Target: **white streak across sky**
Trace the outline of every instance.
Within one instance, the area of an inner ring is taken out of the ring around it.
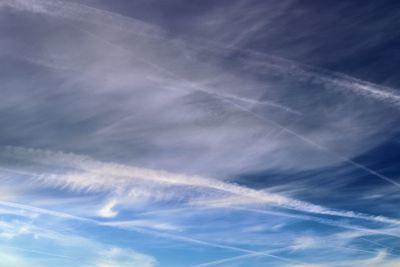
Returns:
[[[79,266],[83,267],[278,266],[290,267],[309,266],[373,266],[394,267],[400,263],[399,163],[400,157],[400,84],[396,54],[400,36],[398,4],[391,1],[308,2],[295,0],[273,1],[157,1],[51,0],[0,0],[0,188],[0,263],[6,267]]]

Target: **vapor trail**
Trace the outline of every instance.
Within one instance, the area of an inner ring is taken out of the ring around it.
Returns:
[[[226,258],[218,260],[207,262],[191,266],[192,267],[204,267],[218,265],[224,263],[240,260],[248,258],[263,256],[265,256],[261,253],[271,253],[283,251],[288,249],[275,249],[271,250],[268,250],[263,252],[250,254],[246,254],[233,257]]]
[[[9,248],[15,250],[17,250],[30,253],[36,254],[53,257],[60,258],[64,259],[73,260],[74,258],[63,255],[56,254],[52,253],[49,253],[45,251],[38,250],[26,249],[18,247],[10,246],[5,246],[3,245],[0,247],[5,248]]]
[[[76,3],[67,3],[57,0],[47,1],[49,0],[35,0],[31,1],[19,0],[5,0],[6,4],[14,8],[36,13],[42,13],[53,16],[72,19],[80,21],[87,21],[91,23],[117,27],[121,30],[134,33],[135,35],[165,40],[169,39],[163,36],[167,34],[162,29],[147,23],[125,16]],[[230,99],[234,99],[244,103],[250,103],[254,105],[271,106],[292,114],[298,116],[302,113],[293,109],[271,101],[259,100],[228,94],[220,94],[204,89],[197,89],[200,91],[212,95],[216,95],[221,98]],[[129,50],[124,48],[94,34],[79,28],[74,28],[86,33],[99,40],[118,49],[128,52],[137,59],[151,66],[156,69],[176,78],[175,74],[159,66],[140,57]],[[178,78],[183,81],[182,77]]]
[[[392,179],[363,165],[352,160],[337,153],[326,147],[321,145],[310,139],[275,121],[271,119],[262,116],[240,105],[233,101],[231,96],[225,96],[202,88],[190,81],[189,81],[173,72],[159,65],[144,59],[140,57],[133,53],[129,50],[119,46],[100,37],[91,33],[85,31],[85,32],[98,39],[112,46],[122,50],[129,53],[139,60],[154,68],[159,71],[172,77],[180,80],[186,84],[189,88],[193,88],[197,91],[203,92],[220,100],[227,102],[241,111],[251,115],[267,124],[271,123],[279,128],[284,132],[286,132],[292,135],[306,143],[339,159],[343,162],[353,165],[355,167],[367,172],[372,175],[394,185],[400,189],[400,183],[399,183]],[[283,109],[292,113],[296,113],[301,114],[296,111],[294,111],[287,107],[283,107]],[[399,106],[400,104],[400,96],[395,96],[399,98]],[[381,93],[384,95],[388,95],[388,93]],[[240,99],[240,98],[235,96],[235,98]]]
[[[204,267],[213,266],[229,262],[236,261],[244,259],[256,257],[261,257],[265,255],[261,254],[259,255],[255,254],[245,254],[237,256],[226,258],[218,260],[207,262],[204,263],[191,266],[192,267]],[[332,247],[327,247],[325,248],[330,248],[342,250],[348,250],[366,253],[370,254],[374,254],[377,252],[363,249],[352,248],[348,247],[334,246],[330,246]],[[288,248],[284,249],[278,249],[265,251],[269,253],[274,252],[284,251],[290,249]],[[398,255],[390,253],[389,254],[393,256],[398,256]]]
[[[3,206],[17,209],[30,211],[36,213],[48,215],[69,220],[73,220],[85,222],[94,222],[93,220],[86,218],[73,215],[61,212],[45,209],[32,206],[18,203],[15,202],[3,201],[0,200],[0,205]]]
[[[140,233],[153,236],[172,240],[176,240],[199,245],[223,249],[251,254],[266,256],[290,263],[303,264],[304,263],[287,258],[275,255],[265,252],[259,252],[247,249],[245,249],[233,246],[225,245],[187,237],[160,232],[141,228],[137,227],[130,227],[126,229]],[[99,221],[76,216],[51,210],[40,208],[33,206],[16,203],[12,202],[0,201],[0,205],[25,210],[31,211],[64,219],[69,219],[86,222],[100,226],[104,226],[114,228],[121,228],[120,226],[112,225],[105,224]]]
[[[244,252],[250,254],[254,256],[264,256],[274,258],[285,262],[299,264],[306,264],[303,262],[301,262],[284,257],[279,256],[272,254],[268,252],[260,252],[247,249],[240,248],[232,246],[215,243],[213,243],[206,241],[191,238],[182,236],[165,233],[152,231],[150,230],[139,228],[129,228],[137,232],[142,233],[148,234],[154,236],[159,237],[186,242],[196,244],[217,248],[225,249],[233,251]]]
[[[195,84],[157,64],[144,59],[124,48],[94,34],[84,31],[92,36],[112,46],[129,53],[139,60],[160,71],[182,81],[191,88],[208,94],[231,104],[241,111],[251,114],[264,122],[271,123],[306,143],[339,159],[344,162],[352,165],[399,188],[400,184],[394,180],[361,164],[339,154],[321,145],[310,139],[303,136],[273,120],[265,118],[238,104],[232,101],[232,96],[225,96],[199,87]],[[63,2],[57,1],[37,0],[32,2],[28,2],[21,0],[14,1],[8,0],[5,2],[15,8],[21,8],[33,12],[37,12],[61,16],[73,17],[74,18],[85,19],[85,16],[78,16],[76,7],[83,8],[86,14],[98,14],[103,15],[113,22],[117,18],[121,25],[140,23],[140,26],[146,29],[151,28],[152,35],[156,32],[159,36],[162,32],[156,27],[152,27],[139,21],[131,19],[109,12],[102,11],[82,5],[76,4],[70,5]],[[317,76],[321,82],[329,81],[351,89],[356,92],[362,92],[380,99],[388,100],[392,103],[400,104],[400,96],[394,94],[389,92],[380,90],[377,86],[367,82],[361,81],[343,74],[330,73],[326,71],[330,75]],[[294,67],[296,75],[300,75],[313,77],[312,72],[308,72],[300,67],[299,69],[299,64],[294,64],[290,61],[270,57],[276,62],[280,68],[290,69]],[[342,79],[329,79],[329,76],[341,78]],[[242,101],[248,101],[248,99],[242,99]],[[287,112],[291,108],[285,108]],[[235,98],[240,99],[240,97],[235,96]],[[55,7],[62,7],[60,9]]]
[[[218,99],[225,101],[243,112],[247,113],[257,118],[265,123],[271,123],[286,132],[298,138],[304,142],[316,148],[332,155],[343,161],[348,163],[371,174],[400,188],[400,184],[393,180],[354,161],[336,153],[325,147],[301,135],[277,122],[261,116],[244,107],[221,95],[208,91],[170,71],[161,66],[137,56],[127,49],[121,47],[95,35],[90,34],[106,43],[130,53],[143,62],[162,72],[167,74],[176,79],[178,79],[197,91],[202,91],[214,96]],[[193,185],[212,188],[239,195],[250,197],[257,198],[268,203],[274,203],[282,207],[315,213],[356,218],[360,215],[352,212],[332,211],[319,206],[299,201],[286,198],[276,195],[264,195],[257,191],[228,184],[224,184],[211,180],[201,180],[194,180],[190,183],[181,181],[180,183],[188,185]],[[74,13],[77,9],[71,8],[67,9],[68,12],[63,11],[63,8],[68,7],[68,3],[61,6],[61,11],[57,11],[56,6],[64,2],[57,1],[55,2],[40,0],[34,3],[34,7],[26,6],[30,2],[22,1],[15,1],[10,3],[17,3],[17,8],[22,4],[23,8],[32,11],[37,12],[48,13],[63,16],[78,16]],[[90,8],[86,12],[95,12],[96,9]],[[367,216],[361,215],[362,218],[371,218]],[[112,14],[109,14],[111,20],[113,19]],[[171,181],[162,180],[171,184]],[[383,217],[374,217],[375,220]],[[211,186],[206,184],[211,182]],[[50,5],[50,8],[46,5]]]
[[[225,50],[235,51],[257,56],[257,58],[262,58],[262,62],[253,59],[248,61],[256,66],[261,67],[271,68],[284,74],[289,75],[301,80],[305,79],[323,85],[334,85],[333,89],[345,88],[358,95],[373,98],[396,107],[400,109],[400,95],[394,89],[358,79],[341,73],[334,72],[324,69],[281,58],[264,53],[231,45],[225,45],[214,41],[206,40],[199,38],[192,38],[192,42],[186,40],[185,44],[199,49],[224,51]],[[95,24],[99,24],[114,27],[120,30],[140,36],[163,40],[175,45],[177,41],[168,39],[165,31],[159,27],[144,22],[140,20],[81,4],[55,0],[34,0],[30,1],[22,0],[3,0],[3,4],[16,9],[36,13],[41,13],[81,21],[86,21]]]
[[[160,210],[141,213],[145,215],[157,214],[161,212],[165,212],[169,213],[174,212],[180,212],[193,211],[194,208],[203,210],[210,209],[218,209],[222,208],[260,214],[291,218],[299,220],[315,222],[321,224],[354,231],[358,231],[366,234],[373,235],[382,235],[400,238],[400,234],[398,234],[389,230],[373,229],[356,226],[348,223],[325,218],[321,218],[303,214],[287,213],[289,212],[267,210],[258,208],[253,208],[236,205],[224,205],[223,203],[215,201],[217,202],[209,202],[208,205],[198,205],[198,203],[193,204],[188,207],[169,209]],[[209,205],[214,203],[215,205]]]
[[[3,152],[7,155],[59,166],[64,166],[84,171],[85,175],[74,174],[56,175],[51,174],[47,175],[34,175],[35,179],[44,184],[67,187],[77,190],[104,191],[128,189],[135,185],[131,183],[138,179],[143,181],[180,186],[191,186],[216,190],[245,198],[246,199],[279,207],[309,213],[344,217],[398,225],[400,221],[396,219],[389,218],[382,216],[373,216],[357,212],[341,210],[336,210],[283,196],[278,194],[268,193],[202,176],[187,175],[174,173],[158,170],[127,166],[126,165],[97,161],[89,157],[46,150],[19,148],[21,147],[7,147]]]
[[[150,230],[137,227],[133,227],[125,228],[121,225],[105,224],[99,221],[55,211],[18,203],[4,201],[0,201],[0,205],[34,212],[64,219],[70,219],[85,222],[99,226],[115,228],[122,228],[144,234],[162,238],[171,240],[175,240],[199,245],[223,249],[246,253],[246,254],[234,257],[192,266],[193,267],[210,266],[236,260],[252,257],[256,257],[261,256],[273,258],[285,262],[297,264],[305,264],[305,263],[272,254],[273,253],[286,250],[287,249],[279,249],[264,251],[263,252],[255,251],[234,246],[220,244],[192,238],[188,237]],[[372,251],[363,250],[344,247],[336,247],[342,249],[348,249],[372,253]],[[385,234],[379,231],[371,230],[370,232],[374,234]],[[243,210],[258,211],[253,209],[237,208]],[[358,230],[357,228],[353,228],[354,230]],[[33,250],[32,253],[36,253]]]

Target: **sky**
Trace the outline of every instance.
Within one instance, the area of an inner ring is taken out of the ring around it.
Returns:
[[[211,267],[351,267],[355,266],[400,267],[400,1],[394,1],[230,0],[133,0],[0,0],[0,265],[6,267]]]

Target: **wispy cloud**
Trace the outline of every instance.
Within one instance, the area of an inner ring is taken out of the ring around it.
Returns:
[[[399,35],[395,26],[400,16],[374,2],[355,8],[354,3],[320,4],[292,0],[259,2],[235,0],[231,3],[212,2],[193,5],[177,0],[155,6],[145,1],[117,1],[3,0],[0,4],[0,81],[2,85],[0,104],[0,243],[8,246],[7,252],[0,255],[1,261],[14,266],[70,266],[73,259],[85,267],[144,266],[192,266],[199,257],[191,257],[191,253],[204,253],[197,266],[253,264],[300,266],[396,266],[396,247],[400,232],[396,206],[398,187],[396,142],[391,142],[400,132],[400,96],[393,78],[397,73],[377,73],[378,67],[370,66],[368,56],[356,60],[358,53],[388,51],[378,46]],[[396,65],[384,63],[385,72]],[[214,257],[216,251],[222,251],[224,256]],[[355,15],[346,16],[353,7]],[[178,250],[182,257],[173,257]]]
[[[93,264],[87,266],[100,267],[128,267],[133,265],[136,266],[151,267],[156,266],[156,261],[153,257],[133,251],[114,247],[110,249],[102,251],[103,256],[99,259],[95,260]]]
[[[227,48],[208,42],[198,42],[198,48],[189,40],[171,41],[167,31],[148,23],[80,4],[41,0],[32,2],[20,1],[7,1],[8,5],[12,6],[23,12],[43,13],[57,19],[65,19],[69,29],[82,40],[80,48],[82,55],[73,52],[74,44],[60,41],[51,35],[34,41],[37,46],[48,49],[45,53],[32,49],[10,52],[12,56],[24,56],[75,70],[74,83],[83,88],[76,91],[78,98],[70,100],[98,127],[87,133],[94,138],[85,142],[86,150],[91,151],[100,144],[108,148],[104,151],[107,155],[126,154],[125,158],[133,158],[141,164],[151,165],[150,161],[164,169],[175,170],[183,167],[187,172],[228,175],[243,171],[265,169],[310,169],[333,165],[344,161],[392,183],[395,180],[376,172],[350,159],[391,137],[396,129],[390,126],[397,122],[397,117],[383,106],[370,107],[368,100],[360,98],[358,94],[367,95],[393,103],[397,101],[394,91],[342,75],[315,69],[290,61],[249,51],[248,56],[241,57],[239,67],[226,70],[223,59],[236,51],[234,47]],[[93,114],[107,114],[108,106],[81,107],[80,102],[88,98],[101,102],[122,94],[125,99],[120,107],[106,116],[95,119]],[[40,98],[31,98],[30,109],[46,112],[47,108]],[[124,150],[117,142],[126,142],[145,152],[139,156]],[[293,97],[286,84],[296,88],[298,95],[307,93],[308,99]],[[43,133],[33,131],[38,137],[38,142],[53,146],[53,138],[42,140]],[[69,117],[73,125],[80,124],[73,112],[65,113],[60,110],[63,116]],[[53,118],[43,118],[50,128],[47,132],[56,131]],[[78,141],[67,142],[72,150],[82,149]],[[282,78],[284,82],[276,82],[275,76],[270,74],[271,67]],[[166,156],[165,150],[174,150],[175,156],[171,158]],[[140,96],[142,104],[135,110],[136,96]],[[193,60],[181,56],[183,50],[191,54]],[[305,88],[321,86],[325,89],[309,91]],[[91,88],[97,88],[94,95],[85,95]],[[140,109],[143,119],[139,119],[134,116]],[[131,84],[135,85],[135,91],[126,91]],[[77,141],[78,132],[69,132]],[[378,112],[387,119],[381,120],[376,116]],[[238,120],[249,127],[238,127]],[[17,106],[24,106],[27,101],[17,102]],[[15,36],[15,40],[32,38]],[[154,88],[149,92],[139,88]],[[227,158],[222,164],[212,164]],[[303,124],[311,125],[308,129],[304,129]],[[178,166],[176,161],[186,161]],[[263,80],[257,77],[264,74]],[[141,42],[136,42],[139,35]],[[134,92],[135,97],[128,96]],[[327,105],[330,100],[335,103]],[[298,154],[305,155],[299,159]]]
[[[5,152],[12,156],[20,157],[35,161],[39,158],[39,162],[66,168],[71,168],[83,171],[83,173],[78,175],[74,174],[56,175],[51,174],[35,175],[32,178],[43,185],[51,185],[63,188],[67,187],[73,190],[108,191],[125,195],[127,191],[129,201],[129,193],[135,190],[137,180],[163,185],[167,185],[205,188],[231,194],[242,197],[245,202],[253,200],[259,203],[263,203],[283,208],[297,210],[302,212],[369,220],[384,223],[399,224],[399,220],[383,217],[385,216],[375,216],[349,211],[336,210],[294,199],[280,195],[257,190],[207,177],[187,175],[158,170],[135,167],[119,164],[97,161],[88,157],[45,150],[29,149],[18,147],[7,147]]]
[[[121,228],[128,229],[140,233],[144,234],[163,238],[171,240],[175,240],[198,245],[209,247],[219,248],[233,251],[242,252],[248,253],[254,255],[260,255],[277,259],[281,261],[294,263],[298,261],[272,254],[268,252],[259,252],[248,249],[228,245],[220,244],[214,242],[210,242],[189,237],[178,235],[170,233],[158,231],[153,230],[148,228],[149,222],[147,224],[137,221],[136,223],[132,222],[126,223],[121,222],[109,223],[105,223],[98,221],[92,220],[88,220],[88,223],[90,223],[101,226]],[[138,253],[133,252],[128,261],[110,261],[107,256],[104,260],[100,260],[100,265],[106,262],[109,262],[115,265],[122,264],[128,264],[132,260],[131,256],[136,260],[136,256],[138,258],[137,260],[145,260],[146,264],[153,264],[154,260],[153,259]],[[44,214],[52,216],[57,217],[65,218],[65,215],[60,215],[59,213],[26,205],[22,205],[17,208],[20,208],[39,211]],[[162,231],[166,229],[165,227],[162,227]],[[147,228],[143,228],[142,226],[146,225],[146,227]],[[84,219],[78,219],[76,220],[86,220]],[[155,227],[156,229],[161,227]],[[120,251],[118,248],[116,251]],[[60,237],[56,237],[57,239]]]
[[[114,199],[113,199],[110,201],[98,211],[98,214],[102,217],[115,217],[118,213],[118,212],[113,210],[114,207],[117,203],[118,202]]]

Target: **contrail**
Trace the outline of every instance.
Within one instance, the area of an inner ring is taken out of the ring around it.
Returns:
[[[50,1],[46,0],[35,0],[31,1],[19,0],[5,0],[6,4],[16,9],[20,9],[36,13],[43,13],[49,15],[78,20],[115,26],[121,30],[134,33],[135,35],[165,40],[169,39],[162,36],[167,34],[161,29],[150,24],[128,17],[123,16],[115,13],[102,10],[77,3],[66,3],[62,1],[54,0]],[[244,103],[250,103],[254,105],[269,106],[277,108],[297,116],[303,115],[302,113],[293,109],[274,102],[273,101],[259,100],[228,94],[220,94],[203,89],[196,88],[199,91],[227,99],[234,99]],[[134,54],[129,50],[115,44],[81,28],[74,28],[76,29],[85,32],[95,38],[107,44],[131,54],[137,59],[171,76],[171,75],[176,76],[175,74]],[[100,16],[100,18],[96,18],[95,16]],[[178,78],[183,81],[181,77]]]
[[[303,214],[297,214],[279,211],[274,211],[257,208],[252,208],[239,206],[227,205],[229,206],[218,205],[220,203],[216,202],[214,203],[218,204],[214,206],[201,206],[193,205],[180,208],[159,210],[155,211],[145,212],[141,215],[157,214],[161,212],[168,212],[193,211],[194,208],[199,209],[217,209],[222,208],[260,214],[291,218],[299,220],[310,221],[315,222],[319,224],[327,225],[338,228],[346,229],[354,231],[358,231],[366,234],[373,235],[382,235],[400,238],[400,234],[394,232],[377,229],[371,229],[357,226],[343,222],[337,221],[330,219],[325,218],[321,218]]]
[[[282,131],[286,132],[294,136],[308,144],[335,157],[339,159],[343,162],[347,163],[366,172],[385,181],[394,185],[400,189],[400,183],[384,175],[365,166],[333,151],[326,147],[321,145],[310,139],[301,135],[287,127],[282,125],[279,123],[275,121],[271,120],[267,118],[261,117],[257,115],[258,118],[265,120],[277,126],[282,129]]]
[[[239,210],[255,213],[270,215],[274,215],[293,218],[297,219],[313,221],[318,223],[332,226],[345,229],[354,230],[373,235],[385,235],[400,238],[400,234],[389,232],[391,231],[384,231],[377,229],[371,229],[352,225],[345,223],[332,220],[324,218],[320,218],[297,214],[292,214],[281,212],[272,211],[268,211],[260,209],[250,208],[239,207],[235,206],[236,207],[230,207],[228,208]]]
[[[400,187],[399,183],[386,176],[381,174],[354,161],[336,153],[325,147],[319,144],[272,120],[264,118],[236,103],[234,103],[232,97],[229,96],[219,95],[212,92],[208,92],[203,89],[196,89],[198,90],[215,96],[221,100],[228,101],[236,107],[244,112],[250,113],[262,120],[274,124],[290,134],[313,146],[340,159],[344,162],[348,163],[398,187]],[[333,81],[340,87],[349,87],[357,93],[364,95],[370,96],[388,103],[393,103],[397,105],[400,101],[400,96],[394,95],[388,92],[380,90],[376,87],[367,84],[361,81],[351,85],[352,80],[345,80]],[[288,203],[285,201],[292,199],[280,198],[276,202],[282,204],[282,207],[294,208],[295,207],[298,209],[301,205],[305,204],[309,205],[308,208],[315,208],[315,213],[324,214],[339,216],[344,216],[342,211],[326,211],[324,207],[321,211],[322,207],[298,201]],[[228,186],[224,183],[211,186],[211,188],[217,189],[244,196],[253,195],[261,199],[271,201],[267,197],[256,194],[256,190],[249,190],[233,185]],[[344,217],[359,218],[366,218],[371,219],[372,216],[355,213],[353,216],[351,212]],[[57,213],[48,213],[48,215],[57,216],[65,216],[65,214],[56,212]],[[333,82],[329,77],[320,77],[322,82],[326,81]],[[14,208],[22,207],[21,204],[14,203]],[[76,219],[81,217],[70,217],[66,216],[65,219]],[[45,213],[46,210],[39,209],[35,211]],[[202,241],[195,241],[205,245],[208,242]],[[246,102],[249,99],[235,99]],[[261,252],[247,251],[248,252],[257,254]],[[179,77],[175,73],[172,77]],[[177,237],[179,238],[188,239],[184,237]],[[199,186],[204,186],[201,182]],[[246,252],[242,250],[241,249],[237,251]],[[162,69],[162,67],[158,66],[157,67]],[[228,248],[225,245],[224,248]]]
[[[46,14],[79,21],[84,21],[92,23],[96,25],[104,25],[113,27],[126,32],[131,32],[137,35],[141,35],[151,37],[161,36],[165,34],[165,31],[154,25],[129,17],[115,13],[81,4],[68,1],[50,0],[2,0],[4,4],[17,10],[21,10],[33,13]]]
[[[400,187],[400,184],[389,178],[360,164],[338,154],[333,152],[327,148],[305,137],[282,125],[272,120],[263,117],[226,98],[222,98],[217,95],[214,97],[229,102],[233,106],[242,111],[250,114],[266,123],[271,123],[292,135],[309,144],[342,160],[375,176],[381,179]],[[335,211],[327,211],[318,206],[298,201],[291,202],[288,206],[287,199],[281,198],[279,199],[275,199],[278,203],[282,203],[289,208],[299,209],[304,211],[307,210],[318,213],[339,216],[354,217],[355,215],[349,212],[342,213]],[[186,83],[196,90],[205,91],[201,88],[197,88],[197,86],[172,72],[158,65],[140,58],[140,60],[148,64],[158,70],[182,81]],[[241,188],[239,191],[230,186],[230,188],[216,184],[211,188],[213,188],[237,194],[241,190],[240,194],[244,193]],[[95,35],[91,34],[93,36],[113,46],[133,54],[131,51],[116,45]],[[268,196],[268,200],[263,196],[264,200],[271,201],[270,196]],[[40,3],[48,3],[48,1],[40,1]],[[259,193],[253,189],[254,195]],[[250,191],[247,191],[245,195],[249,195]],[[306,208],[302,205],[305,204]]]
[[[70,219],[80,221],[105,227],[117,228],[121,228],[153,236],[172,240],[176,240],[184,242],[206,246],[240,252],[247,253],[245,254],[234,258],[236,259],[259,256],[264,256],[274,258],[286,262],[300,264],[304,264],[304,263],[284,257],[279,256],[272,254],[279,250],[271,251],[265,251],[263,252],[255,251],[234,246],[220,244],[192,238],[188,237],[150,230],[139,227],[132,227],[126,228],[120,225],[105,224],[99,221],[85,218],[51,210],[40,208],[33,206],[12,202],[4,201],[0,201],[0,205],[25,210],[31,211],[47,215],[64,219]],[[387,234],[378,230],[373,230],[353,227],[349,229],[366,231],[372,234]],[[260,212],[254,209],[239,208],[237,209],[248,210],[254,212]],[[210,266],[208,265],[196,265],[199,266]],[[270,212],[261,212],[265,214]],[[229,259],[225,259],[226,262]],[[372,252],[368,251],[364,251],[367,252]]]
[[[243,259],[257,257],[261,257],[265,255],[259,254],[260,255],[254,254],[244,254],[238,256],[226,258],[218,260],[207,262],[204,263],[191,266],[192,267],[204,267],[213,266],[229,262],[241,260]],[[366,253],[371,254],[376,254],[377,251],[373,251],[364,249],[360,249],[342,246],[325,246],[325,248],[330,248],[344,250],[348,250]],[[286,248],[284,249],[278,249],[265,251],[265,252],[270,253],[278,252],[283,251],[290,249],[291,248]],[[398,256],[398,255],[390,253],[387,253],[393,256]]]
[[[261,256],[265,256],[277,259],[285,262],[299,264],[304,264],[306,263],[294,260],[288,258],[275,255],[268,252],[260,252],[247,249],[240,248],[232,246],[215,243],[213,243],[206,241],[191,238],[172,234],[152,231],[150,230],[139,228],[128,228],[137,232],[142,233],[148,234],[153,236],[165,238],[172,240],[176,240],[190,243],[202,245],[211,247],[225,249],[240,252],[244,252],[252,255]]]
[[[273,253],[287,250],[289,248],[284,248],[286,249],[276,249],[264,251],[256,254],[257,253],[250,254],[246,254],[233,257],[226,258],[218,260],[207,262],[191,266],[192,267],[204,267],[218,265],[224,263],[240,260],[248,258],[257,257],[261,257],[265,255],[262,253]]]
[[[245,60],[247,63],[254,64],[252,66],[256,68],[262,68],[271,69],[280,73],[293,77],[298,80],[305,80],[313,83],[331,87],[331,89],[343,91],[343,88],[357,95],[378,100],[383,103],[388,104],[399,109],[400,107],[400,96],[396,89],[385,86],[379,85],[350,76],[342,73],[336,72],[286,59],[270,55],[263,52],[259,52],[254,50],[241,48],[242,47],[229,46],[213,41],[205,41],[195,37],[193,43],[204,43],[207,45],[197,45],[198,49],[202,48],[206,50],[222,53],[226,50],[237,52],[241,52],[250,55],[256,56],[258,60],[252,59]]]
[[[6,155],[20,157],[39,162],[73,168],[84,171],[86,175],[73,174],[57,175],[53,174],[47,175],[32,175],[36,180],[47,184],[71,188],[81,190],[115,190],[128,189],[132,186],[132,182],[136,180],[180,186],[191,186],[216,190],[228,193],[248,199],[282,208],[295,210],[310,213],[343,217],[365,220],[398,225],[400,221],[396,219],[389,218],[382,216],[374,216],[350,211],[340,210],[336,210],[283,196],[278,194],[264,192],[206,177],[173,173],[165,171],[128,166],[120,164],[103,162],[95,160],[89,157],[37,149],[29,149],[18,147],[7,147],[3,151]]]
[[[148,234],[153,236],[160,237],[172,240],[176,240],[191,243],[207,246],[242,252],[246,253],[246,254],[234,257],[206,263],[201,264],[192,266],[193,267],[202,267],[215,265],[238,260],[246,258],[257,257],[261,256],[266,257],[274,258],[285,262],[297,264],[305,264],[305,263],[272,254],[273,253],[284,251],[289,248],[271,250],[260,252],[255,251],[236,247],[232,246],[219,244],[201,240],[195,239],[177,235],[161,232],[157,232],[150,230],[137,227],[127,228],[121,227],[125,229],[130,229],[140,233]],[[346,247],[332,246],[332,248],[348,250],[353,250],[368,253],[374,253],[374,251],[365,250],[361,249]],[[372,234],[384,234],[380,231],[372,230],[362,228],[352,227],[351,229],[355,230],[359,230],[361,229],[366,230]],[[390,254],[394,256],[399,256],[391,253]],[[114,225],[109,225],[112,227]]]
[[[225,101],[245,113],[250,114],[254,117],[268,124],[272,124],[278,127],[284,132],[286,132],[292,135],[306,143],[339,159],[343,162],[353,165],[355,167],[365,171],[374,176],[394,185],[400,189],[400,184],[394,180],[363,165],[352,160],[337,153],[326,147],[319,144],[312,140],[273,120],[262,116],[238,104],[232,100],[232,98],[210,91],[200,88],[195,84],[164,68],[159,65],[144,59],[140,57],[133,53],[129,50],[121,47],[98,36],[88,32],[87,33],[96,38],[112,46],[120,49],[131,54],[137,59],[162,72],[171,76],[171,77],[179,79],[190,87],[198,91],[206,93],[217,98],[217,99]],[[285,110],[292,110],[289,108],[285,108]],[[298,111],[291,111],[292,113],[296,113]],[[237,99],[241,99],[238,96]]]
[[[180,80],[186,83],[189,87],[193,88],[197,91],[205,92],[211,96],[214,96],[218,99],[223,100],[231,104],[231,105],[244,112],[250,114],[254,117],[257,118],[267,124],[271,123],[279,128],[283,131],[288,133],[308,144],[337,158],[344,162],[348,163],[373,175],[400,188],[400,184],[392,179],[369,168],[348,158],[341,155],[329,149],[302,135],[301,135],[287,127],[271,119],[262,116],[232,101],[231,98],[200,88],[199,89],[197,85],[162,67],[137,56],[129,50],[128,50],[101,38],[96,35],[93,36],[100,39],[108,44],[128,52],[141,61],[160,71]]]
[[[392,88],[379,85],[349,76],[342,73],[334,72],[324,69],[281,58],[264,53],[231,45],[228,46],[214,41],[206,40],[197,37],[190,39],[193,41],[186,41],[185,44],[199,49],[224,51],[227,50],[246,53],[250,55],[254,55],[263,60],[258,66],[254,59],[249,60],[257,66],[271,68],[284,74],[289,75],[301,80],[308,80],[315,83],[323,85],[333,85],[333,89],[345,88],[358,95],[366,97],[371,97],[380,101],[400,108],[400,95]],[[81,4],[55,0],[34,0],[30,1],[22,0],[3,0],[3,5],[7,5],[13,8],[35,13],[43,13],[80,21],[87,21],[91,23],[110,26],[140,36],[167,41],[172,44],[176,44],[176,40],[170,40],[166,32],[159,27],[130,17]]]
[[[140,233],[153,236],[172,240],[176,240],[199,245],[223,249],[251,254],[266,256],[290,263],[303,264],[302,262],[296,261],[288,258],[275,255],[265,252],[259,252],[251,250],[228,245],[219,244],[193,238],[160,232],[146,229],[138,227],[130,227],[125,229],[131,230]],[[123,228],[123,227],[115,225],[110,224],[105,224],[99,221],[85,218],[55,211],[18,203],[4,201],[0,201],[0,205],[25,210],[31,211],[60,218],[65,219],[71,219],[85,222],[105,227],[118,228]]]
[[[190,87],[225,101],[231,104],[241,111],[251,114],[255,117],[265,122],[270,123],[280,128],[284,131],[292,135],[306,143],[339,159],[344,162],[352,165],[355,167],[365,171],[372,175],[400,188],[400,184],[394,180],[365,166],[339,154],[321,145],[310,139],[303,136],[273,120],[265,118],[234,102],[227,96],[220,95],[198,87],[197,85],[162,67],[154,63],[144,59],[133,53],[129,50],[119,46],[92,33],[82,30],[94,37],[114,47],[129,53],[139,60],[162,72],[180,80]],[[377,86],[367,82],[361,81],[343,74],[329,73],[333,77],[340,77],[343,79],[330,79],[328,80],[342,86],[349,87],[358,92],[365,92],[380,99],[389,99],[391,103],[398,103],[400,107],[400,96],[384,91],[378,89]],[[42,12],[51,14],[76,17],[76,9],[63,2],[57,1],[52,2],[44,0],[37,0],[39,4],[42,9],[35,8],[33,12]],[[7,3],[11,3],[10,5],[17,8],[24,8],[32,11],[32,7],[24,1],[12,1],[8,0]],[[298,64],[293,65],[293,62],[274,58],[282,66],[281,62],[288,62],[290,67],[296,67],[296,72],[300,72],[304,76],[312,76],[310,73],[298,67]],[[102,15],[102,11],[82,5],[74,4],[80,7],[82,6],[86,13],[90,14],[95,11]],[[57,5],[67,9],[69,11],[65,14],[55,8]],[[114,13],[107,12],[106,14],[112,21]],[[326,76],[318,76],[322,82],[328,79]],[[121,15],[117,18],[128,19]],[[49,9],[47,5],[51,5]],[[43,7],[48,8],[43,10]],[[132,24],[130,20],[127,21]],[[145,24],[146,27],[150,26]]]
[[[50,210],[36,207],[8,201],[1,201],[0,199],[0,205],[7,207],[13,208],[17,209],[30,211],[36,213],[48,215],[52,216],[69,220],[73,220],[85,222],[93,222],[95,221],[87,218],[86,218],[68,214],[66,213],[55,211]]]
[[[303,115],[301,112],[269,100],[260,100],[242,97],[236,95],[223,93],[218,93],[209,89],[209,88],[199,85],[182,77],[174,72],[171,71],[163,67],[162,66],[137,55],[130,50],[123,47],[101,37],[91,32],[84,30],[80,28],[75,28],[76,30],[81,31],[94,38],[110,46],[119,50],[130,54],[137,60],[151,67],[160,72],[180,81],[189,88],[195,89],[195,92],[201,92],[220,100],[226,101],[239,107],[244,108],[234,100],[240,102],[260,106],[264,106],[262,105],[278,108],[293,115],[299,116]],[[187,92],[187,90],[181,90],[174,88],[168,87],[169,89],[178,91],[183,92]]]
[[[218,264],[222,263],[245,258],[263,256],[294,264],[306,264],[306,263],[279,256],[272,254],[277,252],[287,250],[285,249],[279,249],[259,252],[234,246],[220,244],[192,238],[161,232],[145,229],[138,227],[133,227],[125,228],[120,226],[103,224],[102,222],[98,221],[55,211],[12,202],[0,201],[0,205],[26,210],[37,212],[43,214],[61,218],[64,219],[69,219],[81,221],[100,226],[104,226],[114,228],[122,228],[144,234],[162,238],[171,240],[175,240],[199,245],[223,249],[245,253],[246,254],[228,259],[219,260]],[[209,262],[193,266],[191,267],[210,266],[217,264],[217,262]],[[335,248],[355,250],[364,252],[373,253],[372,251],[343,247],[337,247]],[[376,234],[384,234],[378,231],[371,230],[371,233]],[[34,253],[36,252],[32,251],[30,252]],[[395,254],[390,254],[396,256]]]
[[[74,260],[74,258],[68,256],[56,254],[51,253],[44,251],[38,250],[26,249],[18,247],[10,246],[3,246],[3,245],[0,247],[5,248],[9,248],[15,250],[17,250],[30,253],[42,255],[47,256],[54,257],[71,260]]]

